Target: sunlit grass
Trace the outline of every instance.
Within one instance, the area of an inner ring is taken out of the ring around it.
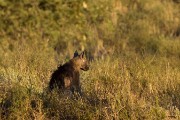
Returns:
[[[107,57],[103,59],[94,61],[91,64],[91,70],[82,73],[81,80],[84,96],[80,97],[69,97],[58,92],[49,93],[46,88],[48,86],[42,86],[43,82],[39,80],[45,79],[42,75],[38,79],[34,79],[39,76],[34,74],[29,74],[25,71],[20,73],[23,74],[27,77],[22,77],[23,80],[19,82],[13,82],[17,79],[17,75],[12,71],[8,71],[12,75],[6,74],[0,78],[4,79],[4,84],[1,88],[5,90],[1,94],[2,97],[1,102],[1,112],[3,117],[12,118],[35,118],[42,119],[46,118],[63,119],[158,119],[168,118],[168,116],[179,117],[179,102],[180,78],[179,69],[175,68],[171,66],[171,61],[167,62],[162,60],[158,61],[162,58],[141,59],[137,57],[134,59],[123,56],[119,57],[114,56],[110,57]],[[5,82],[8,76],[11,80],[9,82]],[[31,81],[31,86],[27,86],[29,81]],[[48,79],[46,76],[46,83],[48,83]],[[41,89],[41,91],[37,90]]]

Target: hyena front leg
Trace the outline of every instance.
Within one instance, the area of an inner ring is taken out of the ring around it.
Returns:
[[[82,96],[82,91],[81,86],[80,84],[77,88],[77,92],[81,95],[79,96]]]
[[[80,85],[75,86],[77,85],[75,85],[71,87],[71,90],[73,94],[76,93],[77,93],[81,96],[82,96],[82,92],[81,87]]]

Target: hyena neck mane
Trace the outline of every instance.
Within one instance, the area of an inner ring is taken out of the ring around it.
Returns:
[[[79,72],[80,71],[80,67],[75,63],[74,59],[72,59],[70,60],[64,64],[63,65],[61,64],[59,65],[57,70],[55,71],[64,71],[68,70],[70,73],[70,71],[73,72],[74,71]]]

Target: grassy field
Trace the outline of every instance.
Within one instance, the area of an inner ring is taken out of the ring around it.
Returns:
[[[180,0],[93,0],[95,1],[86,0],[0,0],[0,119],[33,119],[37,120],[60,119],[74,120],[78,119],[99,120],[180,120]],[[87,59],[90,59],[90,70],[86,72],[81,72],[81,83],[84,96],[71,98],[56,91],[49,93],[47,89],[51,74],[56,69],[58,65],[66,62],[71,59],[75,50],[81,51],[86,50]]]

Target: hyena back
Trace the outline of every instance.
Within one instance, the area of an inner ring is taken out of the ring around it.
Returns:
[[[83,51],[79,56],[77,52],[77,50],[74,54],[73,60],[72,58],[69,62],[68,62],[63,65],[59,66],[57,70],[52,74],[51,79],[49,83],[49,86],[50,90],[54,89],[56,86],[58,89],[65,90],[70,90],[72,93],[77,92],[80,94],[81,94],[80,77],[80,70],[86,71],[89,70],[89,66],[88,62],[85,57],[85,53]]]

